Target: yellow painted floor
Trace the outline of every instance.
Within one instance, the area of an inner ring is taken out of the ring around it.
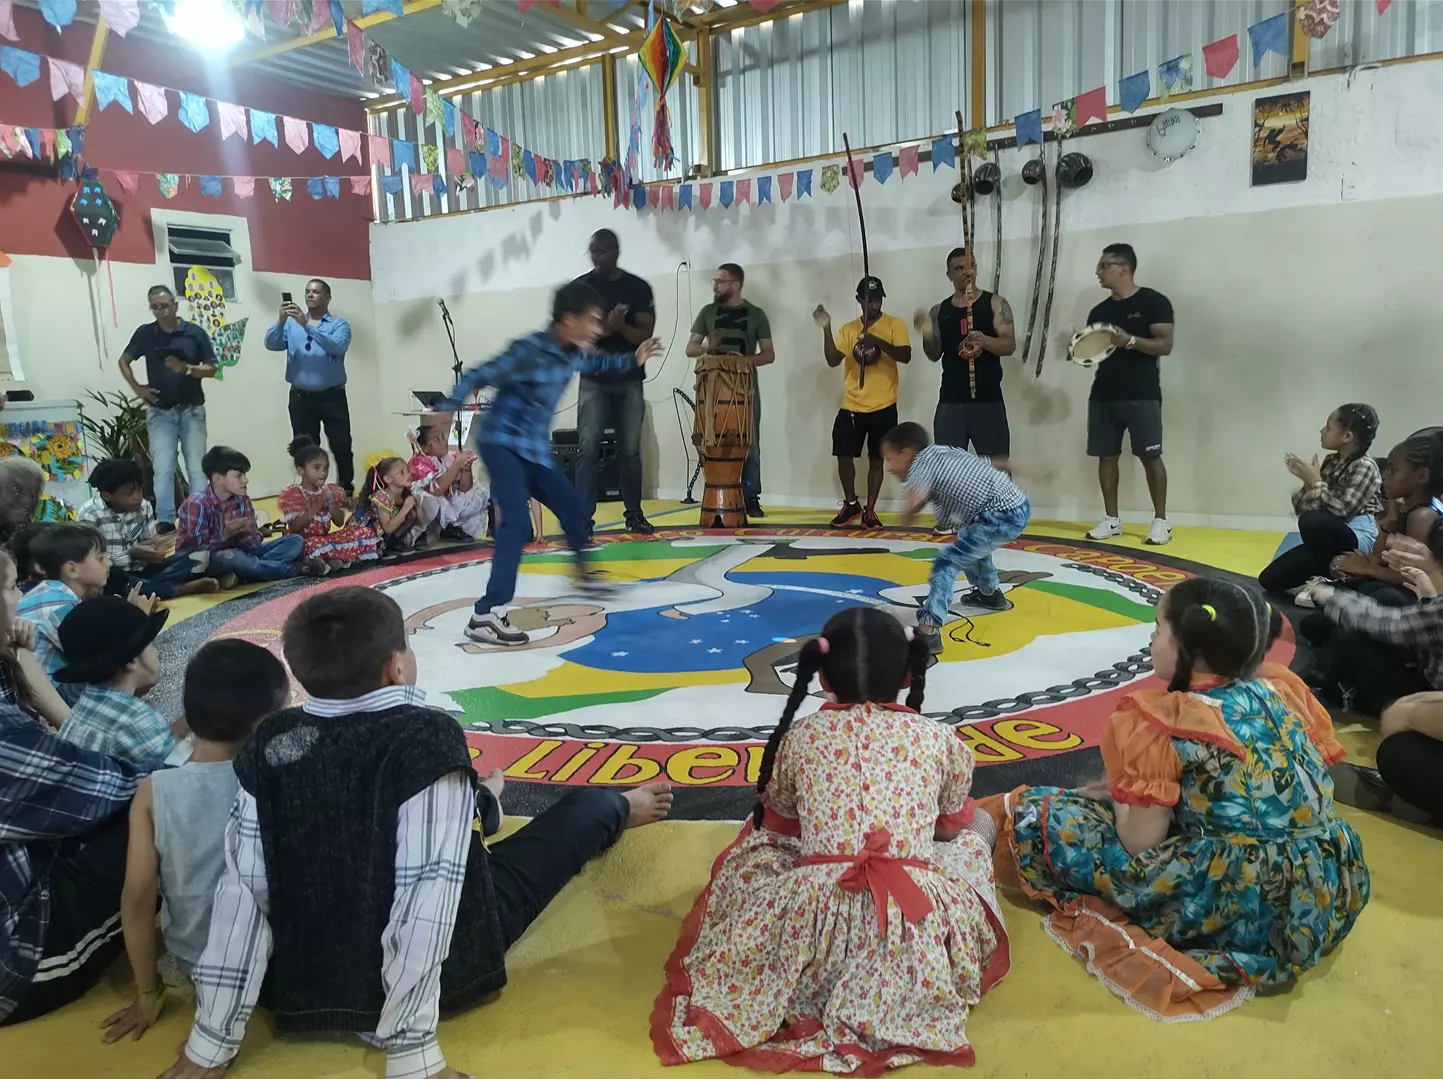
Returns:
[[[1013,948],[1013,971],[979,1006],[968,1025],[980,1076],[1167,1076],[1438,1075],[1438,1004],[1443,989],[1443,835],[1343,808],[1362,838],[1373,875],[1373,899],[1348,940],[1289,993],[1261,998],[1213,1022],[1169,1026],[1147,1020],[1121,1003],[1044,935],[1038,911],[1010,899],[1005,906]],[[746,1072],[715,1063],[663,1071],[650,1050],[647,1018],[682,917],[705,882],[712,861],[737,830],[726,823],[666,823],[629,833],[567,889],[509,956],[510,984],[498,1001],[442,1023],[441,1042],[453,1066],[482,1077],[742,1076]],[[129,1000],[129,972],[123,961],[100,988],[67,1010],[0,1033],[4,1074],[18,1076],[154,1076],[170,1064],[188,1031],[189,1015],[176,1004],[139,1043],[100,1044],[100,1020]],[[384,1056],[349,1039],[277,1039],[265,1014],[257,1015],[230,1075],[240,1077],[384,1077]],[[1165,554],[1247,574],[1256,573],[1275,549],[1279,534],[1180,528]],[[1085,524],[1033,521],[1030,532],[1081,540]],[[817,511],[768,513],[766,524],[812,524],[828,516]],[[1350,750],[1367,760],[1376,736],[1362,728],[1345,734]],[[678,504],[647,504],[659,522],[690,523],[686,514],[659,516]],[[916,1066],[906,1076],[957,1075],[962,1071]],[[1141,529],[1129,528],[1124,544],[1141,544]],[[176,619],[200,608],[177,605]]]

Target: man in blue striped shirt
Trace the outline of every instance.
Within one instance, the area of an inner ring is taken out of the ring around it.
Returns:
[[[660,344],[655,338],[642,343],[634,353],[607,354],[593,351],[603,332],[604,300],[585,281],[574,281],[556,291],[550,327],[515,341],[495,359],[467,371],[451,396],[436,405],[440,412],[455,412],[474,393],[488,386],[497,390],[477,436],[477,449],[490,477],[492,498],[501,512],[486,594],[477,602],[465,635],[484,645],[524,646],[530,639],[511,625],[505,611],[514,596],[517,572],[528,529],[528,500],[533,497],[555,514],[577,559],[578,586],[586,590],[599,584],[586,570],[582,554],[589,541],[588,518],[575,491],[555,463],[550,451],[550,430],[557,403],[574,375],[619,372],[646,363]]]

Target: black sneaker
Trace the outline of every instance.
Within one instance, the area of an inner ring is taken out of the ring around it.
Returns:
[[[575,592],[583,596],[594,599],[605,599],[616,592],[616,583],[602,570],[583,567],[578,567],[574,577]]]
[[[863,527],[871,529],[880,529],[885,527],[873,509],[869,507],[864,510],[861,520]]]
[[[156,531],[157,535],[162,535],[174,533],[177,527],[171,522],[159,522],[156,526]]]
[[[764,518],[766,515],[758,499],[746,500],[745,507],[745,512],[747,517]]]
[[[833,527],[839,527],[844,526],[861,517],[863,509],[859,502],[843,503],[839,512],[829,524]]]
[[[490,612],[482,615],[473,615],[466,628],[465,635],[470,640],[481,644],[511,647],[528,644],[530,639],[527,634],[514,628],[507,617]]]
[[[943,651],[943,644],[939,627],[918,624],[915,632],[917,636],[926,643],[931,654],[938,655]]]
[[[1013,607],[1001,589],[986,593],[973,589],[969,601],[975,606],[994,611],[1004,611]]]
[[[625,529],[629,532],[644,535],[650,535],[655,532],[655,528],[641,512],[625,514]]]
[[[442,529],[439,535],[440,539],[445,541],[467,543],[473,542],[474,538],[469,535],[458,525],[452,524]]]

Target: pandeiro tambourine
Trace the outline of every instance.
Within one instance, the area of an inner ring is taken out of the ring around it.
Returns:
[[[1068,360],[1084,368],[1092,368],[1112,354],[1115,349],[1112,338],[1116,328],[1107,324],[1089,324],[1071,338],[1068,351]]]

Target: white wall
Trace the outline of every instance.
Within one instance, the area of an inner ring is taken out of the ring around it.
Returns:
[[[156,265],[117,262],[110,265],[59,257],[13,256],[11,276],[15,325],[27,387],[41,400],[77,399],[99,412],[86,398],[86,391],[127,390],[116,362],[136,327],[150,321],[146,292],[153,284],[173,285],[170,265],[158,251]],[[290,437],[283,353],[271,353],[262,346],[265,329],[276,316],[281,291],[290,291],[300,302],[306,277],[252,271],[246,218],[154,210],[154,221],[231,227],[232,242],[244,259],[236,271],[237,300],[228,303],[226,322],[250,316],[241,358],[222,381],[206,380],[207,422],[210,443],[231,445],[243,450],[252,461],[251,490],[255,496],[272,494],[293,481],[293,470],[285,449]],[[347,357],[349,392],[358,469],[367,451],[383,448],[370,285],[368,281],[328,278],[333,290],[332,311],[351,322],[354,343]],[[116,311],[111,308],[112,276]],[[187,316],[187,304],[181,299],[182,317]],[[136,374],[144,379],[142,362]]]
[[[1443,64],[1427,62],[1299,83],[1312,92],[1309,177],[1304,183],[1251,188],[1249,158],[1252,99],[1278,90],[1222,97],[1223,116],[1204,120],[1197,148],[1166,167],[1146,150],[1143,129],[1081,138],[1071,145],[1093,158],[1097,175],[1087,188],[1065,195],[1049,358],[1040,379],[1011,362],[1006,378],[1015,459],[1026,467],[1036,513],[1088,518],[1099,511],[1093,466],[1083,455],[1088,374],[1064,362],[1056,338],[1080,324],[1101,295],[1092,272],[1101,245],[1118,240],[1134,244],[1141,262],[1137,280],[1170,295],[1177,313],[1176,350],[1162,362],[1171,517],[1180,522],[1250,525],[1283,522],[1293,481],[1280,462],[1285,451],[1311,453],[1326,413],[1345,400],[1368,400],[1382,413],[1381,450],[1418,427],[1443,421],[1443,370],[1435,359],[1438,325],[1436,286],[1443,268],[1443,136],[1433,103],[1443,99]],[[687,474],[670,391],[693,382],[682,350],[695,309],[710,299],[711,269],[722,260],[747,267],[747,296],[770,313],[779,359],[762,377],[764,501],[830,506],[838,492],[827,437],[841,393],[840,373],[825,367],[810,311],[821,301],[838,317],[850,316],[863,263],[849,188],[822,194],[818,164],[812,200],[691,213],[615,211],[608,200],[579,199],[372,228],[372,261],[382,408],[388,437],[398,439],[407,389],[445,386],[451,360],[434,299],[445,296],[456,318],[463,362],[486,359],[513,337],[543,325],[551,288],[588,268],[585,247],[594,228],[613,227],[622,239],[622,266],[651,280],[668,355],[652,364],[646,393],[652,410],[643,444],[649,488],[675,496]],[[948,195],[957,173],[924,165],[919,176],[863,185],[873,272],[885,279],[889,310],[904,317],[945,295],[944,254],[961,240],[960,215]],[[1003,291],[1025,325],[1036,259],[1038,196],[1017,175],[1032,147],[1004,152]],[[901,375],[901,415],[930,423],[940,372],[920,359]],[[983,284],[991,284],[996,220],[988,203],[977,225]],[[1140,471],[1131,461],[1124,467],[1123,510],[1145,515],[1149,503]],[[557,426],[575,426],[574,406],[560,412]]]

